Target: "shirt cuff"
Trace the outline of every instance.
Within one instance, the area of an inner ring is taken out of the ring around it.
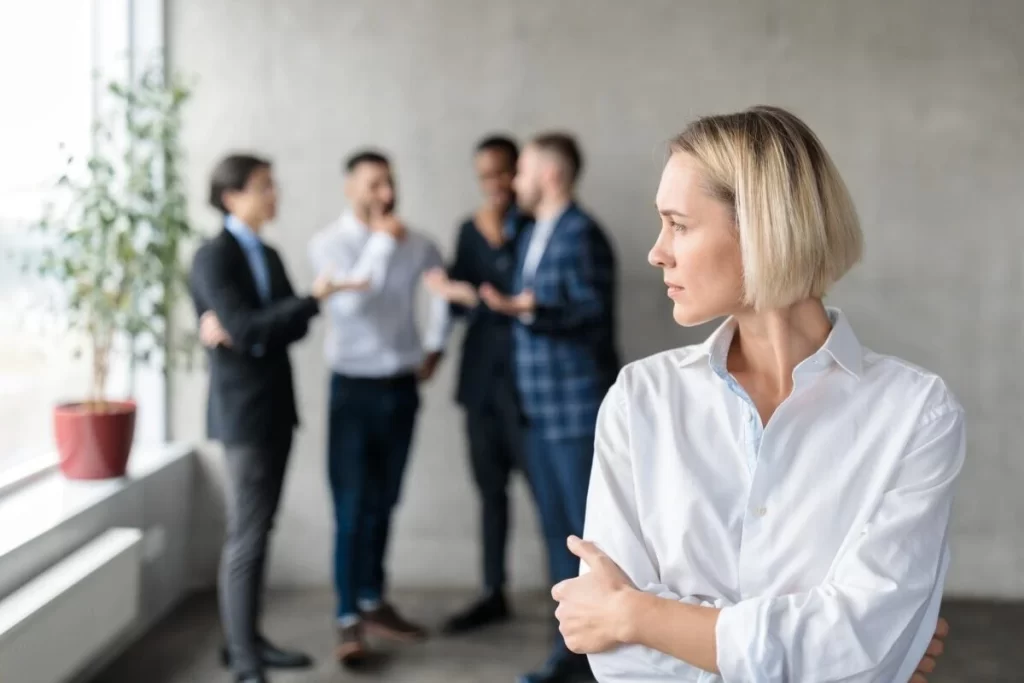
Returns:
[[[397,240],[387,232],[379,231],[372,233],[367,242],[367,246],[377,251],[394,249],[397,244]]]
[[[763,638],[762,628],[767,617],[762,608],[765,600],[756,598],[723,608],[719,612],[716,628],[717,663],[723,683],[757,680],[782,680],[782,674],[778,669],[782,660],[779,644],[770,638]]]

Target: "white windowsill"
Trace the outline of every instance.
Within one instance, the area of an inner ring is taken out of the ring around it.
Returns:
[[[162,446],[136,449],[132,454],[127,474],[125,478],[93,481],[75,481],[66,479],[56,470],[40,474],[36,481],[19,485],[16,489],[0,497],[0,557],[29,543],[118,493],[131,484],[194,452],[193,446],[185,444],[168,444]]]
[[[38,457],[19,466],[7,468],[0,475],[0,500],[16,490],[24,487],[48,474],[58,471],[58,460],[54,457]]]

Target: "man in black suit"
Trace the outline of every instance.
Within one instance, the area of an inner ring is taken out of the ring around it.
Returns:
[[[259,239],[259,232],[276,213],[276,195],[269,162],[250,155],[231,155],[219,163],[211,176],[210,203],[224,215],[223,230],[195,253],[189,284],[200,324],[200,336],[209,353],[210,370],[208,428],[210,438],[223,442],[228,474],[227,537],[222,556],[219,579],[221,616],[228,643],[222,658],[243,683],[265,683],[265,668],[306,668],[313,663],[307,655],[274,647],[259,631],[260,596],[268,537],[280,497],[294,430],[298,423],[288,346],[306,336],[310,319],[319,313],[320,302],[339,290],[360,287],[359,283],[336,282],[323,275],[315,281],[309,296],[295,294],[278,253]]]

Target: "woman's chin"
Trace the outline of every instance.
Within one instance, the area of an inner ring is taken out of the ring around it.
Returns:
[[[692,306],[685,305],[677,301],[673,307],[673,319],[679,325],[685,327],[695,327],[714,319],[719,316],[704,310],[698,309]]]

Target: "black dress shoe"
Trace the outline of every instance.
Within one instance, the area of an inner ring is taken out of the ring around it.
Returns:
[[[275,669],[302,669],[311,668],[314,662],[311,657],[301,652],[281,649],[262,637],[258,638],[258,646],[262,666]],[[231,668],[231,656],[225,645],[221,650],[221,663],[226,668]]]
[[[252,674],[248,675],[239,676],[236,680],[237,683],[268,683],[267,679],[263,675],[259,674]]]
[[[572,655],[551,661],[540,671],[530,673],[522,675],[517,678],[517,683],[587,683],[595,681],[586,656]]]
[[[443,627],[443,632],[450,635],[469,632],[489,625],[505,621],[510,618],[511,614],[503,592],[499,591],[484,597],[449,619]]]

